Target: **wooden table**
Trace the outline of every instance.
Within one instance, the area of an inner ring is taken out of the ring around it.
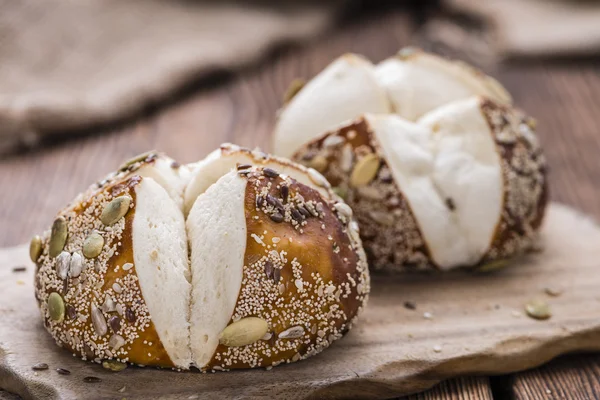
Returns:
[[[406,15],[398,11],[351,21],[308,46],[278,52],[260,66],[235,76],[214,76],[209,84],[197,85],[138,118],[108,129],[101,135],[96,131],[78,139],[56,143],[41,150],[0,160],[0,246],[14,245],[28,241],[31,235],[49,226],[55,213],[85,187],[132,155],[154,148],[162,150],[182,162],[196,161],[225,141],[248,146],[259,145],[269,149],[269,137],[282,96],[289,82],[296,77],[310,78],[342,52],[358,52],[378,61],[410,43],[412,26]],[[539,120],[539,132],[549,160],[552,197],[600,218],[600,134],[595,124],[600,108],[600,64],[590,61],[579,63],[535,63],[501,65],[491,71],[512,91],[516,103]],[[500,377],[467,377],[450,380],[425,393],[414,395],[409,399],[585,399],[600,398],[600,355],[587,354],[560,358],[538,369]],[[0,398],[8,394],[0,391]]]

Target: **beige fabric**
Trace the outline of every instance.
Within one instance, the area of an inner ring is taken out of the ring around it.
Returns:
[[[188,0],[43,0],[0,0],[0,137],[0,153],[13,149],[20,144],[35,145],[40,136],[74,130],[109,122],[132,115],[148,104],[159,100],[191,80],[216,69],[232,69],[254,61],[279,42],[305,38],[319,33],[331,22],[339,1],[303,2],[268,2],[248,1],[237,3],[218,1],[205,2]]]
[[[583,55],[595,55],[600,53],[600,1],[547,0],[446,0],[446,4],[452,8],[478,16],[488,23],[496,46],[495,50],[503,57],[537,57]],[[443,29],[449,29],[442,24],[437,26]]]

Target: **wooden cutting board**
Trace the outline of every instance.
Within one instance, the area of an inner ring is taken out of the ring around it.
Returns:
[[[487,274],[465,272],[373,277],[372,293],[369,304],[357,326],[343,339],[321,354],[308,360],[271,369],[204,374],[132,367],[118,373],[112,373],[95,364],[77,359],[55,345],[43,327],[33,295],[32,279],[33,269],[25,246],[0,251],[0,386],[25,398],[167,398],[182,399],[283,398],[288,399],[321,398],[390,398],[427,389],[443,379],[464,374],[502,374],[534,367],[566,352],[600,350],[600,228],[584,216],[562,205],[551,204],[542,235],[542,251],[527,255],[508,268]],[[536,320],[524,315],[524,304],[533,299],[541,299],[550,306],[553,316],[547,320]],[[49,370],[34,372],[30,367],[42,361],[50,366]],[[89,376],[101,378],[102,382],[86,383],[82,379]],[[56,367],[71,370],[71,375],[58,375]],[[15,266],[27,266],[25,273],[12,271]],[[416,309],[404,306],[407,301],[416,305]],[[553,297],[546,291],[563,293]]]

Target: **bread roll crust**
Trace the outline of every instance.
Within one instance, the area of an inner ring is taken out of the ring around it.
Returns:
[[[104,238],[104,246],[99,256],[93,259],[81,257],[84,264],[80,276],[61,279],[56,271],[57,258],[49,256],[49,231],[44,235],[42,255],[37,260],[38,269],[36,273],[36,295],[45,326],[58,344],[86,360],[100,361],[106,359],[114,359],[124,362],[164,367],[174,366],[159,338],[149,313],[138,282],[133,256],[132,235],[132,222],[135,215],[136,194],[134,188],[144,179],[131,173],[132,168],[112,175],[99,185],[92,186],[83,197],[88,199],[73,203],[59,214],[68,221],[68,238],[63,251],[81,253],[85,238],[92,232],[97,232]],[[130,208],[124,217],[110,227],[104,226],[99,219],[101,212],[110,201],[118,196],[127,196],[131,198]],[[48,298],[54,291],[60,295],[65,305],[65,317],[60,323],[49,317]]]
[[[345,332],[367,300],[369,289],[369,278],[366,260],[350,216],[342,214],[336,207],[336,202],[327,200],[316,190],[269,168],[256,167],[238,172],[248,180],[244,200],[247,234],[241,290],[230,323],[250,317],[257,317],[267,322],[268,330],[262,339],[242,347],[228,347],[223,344],[218,346],[212,359],[204,368],[223,369],[258,367],[268,367],[305,358],[321,351]]]
[[[361,227],[361,234],[372,268],[390,270],[439,268],[433,260],[424,235],[400,187],[394,180],[380,144],[366,116],[362,117],[334,131],[326,133],[304,146],[295,153],[293,159],[307,165],[319,166],[321,171],[354,210]],[[531,248],[537,238],[537,233],[542,222],[548,195],[545,158],[533,129],[532,119],[510,106],[501,104],[486,98],[478,98],[475,103],[490,130],[482,134],[490,134],[499,157],[502,179],[503,201],[496,228],[487,249],[476,263],[462,267],[475,267],[496,260],[510,258]],[[376,154],[379,159],[379,168],[367,184],[353,185],[352,180],[360,160],[370,154]],[[453,210],[455,205],[451,199],[446,199],[448,209]],[[474,101],[467,99],[460,102]]]

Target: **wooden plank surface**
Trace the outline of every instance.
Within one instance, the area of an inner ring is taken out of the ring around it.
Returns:
[[[355,21],[328,35],[312,46],[279,53],[258,69],[244,73],[235,80],[220,79],[209,87],[170,104],[167,109],[116,129],[104,136],[89,136],[32,153],[0,160],[0,223],[5,229],[0,230],[0,246],[6,246],[20,243],[49,224],[54,213],[90,182],[117,166],[120,160],[149,148],[158,148],[185,162],[199,159],[224,140],[246,145],[266,145],[280,99],[289,81],[295,77],[311,77],[342,52],[353,51],[362,53],[378,61],[409,42],[412,25],[403,13],[392,13],[384,16]],[[575,206],[600,218],[599,188],[600,176],[600,137],[597,126],[597,106],[600,102],[600,69],[597,64],[532,64],[499,66],[495,73],[513,93],[517,104],[539,119],[540,134],[544,143],[551,168],[552,198]],[[570,393],[583,386],[581,398],[591,398],[590,393],[597,394],[598,357],[589,355],[557,360],[540,369],[509,378],[510,392],[517,398],[562,398],[559,393]],[[424,397],[412,398],[490,398],[487,378],[465,379],[441,385]],[[558,386],[552,394],[546,393],[548,382]]]

